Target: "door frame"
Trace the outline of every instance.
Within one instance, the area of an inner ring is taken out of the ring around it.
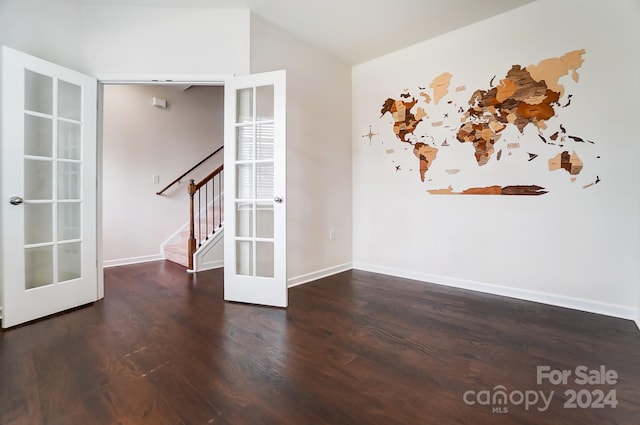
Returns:
[[[148,74],[108,74],[96,73],[98,90],[97,97],[97,137],[96,141],[97,181],[96,193],[97,197],[97,236],[97,264],[98,286],[98,299],[104,298],[104,259],[103,252],[104,248],[103,215],[104,211],[103,196],[103,143],[104,127],[103,123],[104,111],[104,85],[190,85],[213,86],[224,86],[227,80],[236,76],[231,74]]]

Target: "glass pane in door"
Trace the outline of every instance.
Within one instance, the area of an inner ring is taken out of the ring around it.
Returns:
[[[274,120],[274,85],[268,85],[266,86],[262,86],[256,87],[256,120],[260,121],[265,120]]]
[[[256,131],[256,155],[258,160],[267,159],[274,159],[274,123],[272,122],[270,123],[266,123],[258,124]]]
[[[58,244],[58,282],[62,282],[82,277],[81,276],[81,242],[77,242],[73,243]]]
[[[274,196],[274,165],[272,161],[267,163],[260,163],[256,164],[256,198],[261,199],[267,199],[271,200]]]
[[[81,238],[81,202],[69,202],[67,203],[58,203],[58,212],[57,217],[58,225],[57,232],[58,240],[61,241],[72,240]]]
[[[66,162],[58,161],[58,199],[68,200],[69,199],[80,199],[81,181],[81,166],[79,163],[71,162]]]
[[[64,121],[58,121],[58,157],[62,159],[77,160],[81,160],[81,125],[77,123],[66,122]]]
[[[53,124],[53,120],[49,118],[45,118],[31,115],[25,114],[24,131],[24,154],[28,155],[46,157],[52,157]]]
[[[40,247],[30,248],[25,249],[25,289],[31,289],[52,284],[53,282],[53,245]]]
[[[241,202],[237,203],[236,218],[236,235],[240,237],[253,237],[253,203]]]
[[[252,121],[253,115],[253,88],[245,88],[237,91],[236,114],[236,122],[241,123],[245,122]]]
[[[236,129],[236,156],[238,160],[249,160],[253,159],[254,155],[253,134],[253,125],[246,125],[240,126]]]
[[[52,203],[27,203],[23,205],[24,211],[24,222],[25,244],[28,245],[32,244],[51,243],[53,239],[52,216]]]
[[[253,164],[237,164],[236,167],[236,199],[251,199],[253,196]]]
[[[274,277],[274,246],[273,242],[266,242],[262,241],[260,242],[256,242],[256,276],[263,277]]]
[[[79,121],[81,118],[81,87],[61,80],[58,83],[58,116],[64,118]]]
[[[37,112],[50,115],[53,114],[53,80],[51,77],[34,72],[29,70],[25,70],[25,110],[35,112]]]
[[[53,168],[51,161],[25,159],[24,164],[24,200],[51,200],[53,197],[53,190],[52,186],[53,176],[52,172]]]
[[[256,237],[261,238],[274,238],[274,206],[272,201],[267,203],[258,203],[256,210]]]
[[[249,276],[253,276],[253,241],[236,241],[236,274],[241,275]]]

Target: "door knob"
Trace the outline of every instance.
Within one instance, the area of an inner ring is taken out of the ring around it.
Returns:
[[[276,196],[275,198],[274,196],[274,202],[279,204],[283,202],[283,199],[280,197]]]
[[[23,198],[22,198],[18,196],[14,196],[10,198],[9,202],[13,205],[19,205],[23,203]]]

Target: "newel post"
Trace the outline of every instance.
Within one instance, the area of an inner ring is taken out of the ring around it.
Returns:
[[[189,183],[188,190],[189,195],[190,199],[190,213],[189,228],[188,251],[188,266],[190,270],[193,270],[193,256],[196,250],[195,227],[194,196],[197,190],[196,185],[192,178]]]

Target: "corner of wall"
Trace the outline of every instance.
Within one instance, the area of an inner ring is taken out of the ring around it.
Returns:
[[[331,55],[311,45],[265,19],[251,14],[251,39],[250,66],[252,74],[285,69],[287,73],[287,217],[288,228],[287,243],[288,257],[287,272],[294,284],[315,276],[322,276],[329,270],[340,269],[352,260],[352,217],[351,80],[351,66]]]

